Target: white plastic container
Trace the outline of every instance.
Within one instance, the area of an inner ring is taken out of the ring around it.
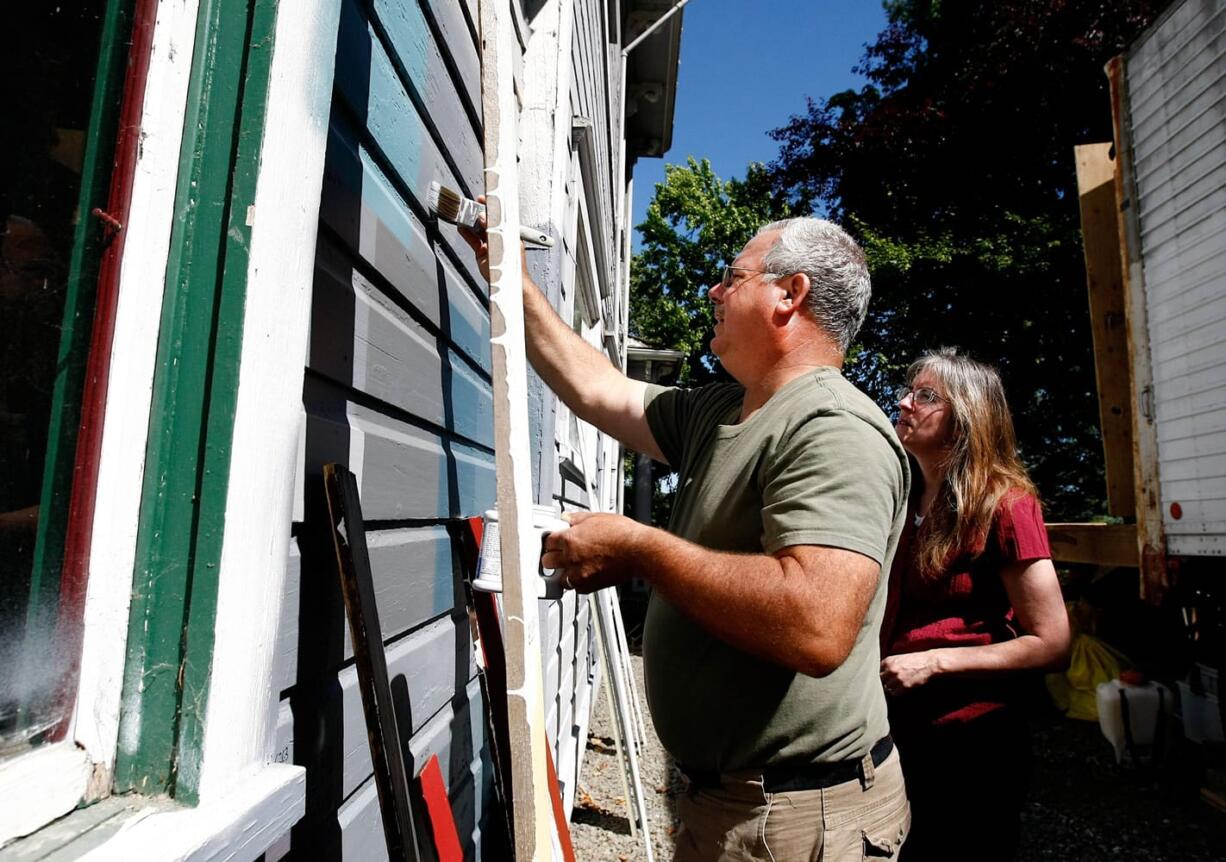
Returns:
[[[1170,689],[1158,683],[1146,680],[1139,673],[1126,671],[1117,679],[1098,684],[1096,696],[1100,727],[1104,735],[1113,746],[1118,763],[1145,765],[1160,762],[1170,745],[1173,726],[1174,696]]]
[[[491,509],[483,513],[484,523],[477,576],[473,581],[473,588],[486,592],[500,593],[502,589],[502,576],[499,521],[497,510]],[[544,537],[551,533],[568,528],[570,524],[560,519],[560,509],[551,506],[533,505],[533,530],[539,535],[542,546],[537,551],[538,559],[543,548]],[[559,599],[564,591],[560,577],[552,570],[546,570],[538,564],[539,583],[538,598]]]

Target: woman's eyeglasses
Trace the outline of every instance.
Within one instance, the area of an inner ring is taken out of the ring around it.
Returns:
[[[923,388],[913,389],[910,385],[905,385],[898,388],[895,392],[895,399],[897,403],[901,403],[908,395],[912,396],[913,403],[918,406],[926,406],[938,401],[949,403],[948,399],[941,396],[936,392],[929,388]]]

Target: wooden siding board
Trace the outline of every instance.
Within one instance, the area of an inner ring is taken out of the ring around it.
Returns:
[[[1226,203],[1226,189],[1222,185],[1226,180],[1226,165],[1220,164],[1194,178],[1195,183],[1176,196],[1150,205],[1146,201],[1141,212],[1141,238],[1145,247],[1153,247],[1160,243],[1173,242],[1182,245],[1181,237],[1198,226],[1212,230],[1221,226],[1221,222],[1215,220],[1215,216],[1220,216]]]
[[[445,140],[431,132],[434,116],[424,117],[405,84],[386,46],[355,0],[346,0],[342,9],[338,40],[336,87],[354,116],[361,119],[372,138],[396,166],[402,178],[422,201],[429,182],[445,172],[464,194],[483,187],[481,151],[470,128],[467,139]]]
[[[426,527],[379,531],[366,534],[380,621],[385,639],[391,641],[403,633],[445,613],[463,602],[463,594],[455,567],[452,541],[445,526]],[[345,654],[346,660],[352,656],[351,644],[347,638]]]
[[[387,862],[388,858],[376,787],[372,776],[371,780],[343,804],[337,815],[340,833],[340,857],[345,862]],[[325,858],[331,854],[321,854]]]
[[[429,332],[356,271],[336,272],[324,254],[318,258],[312,314],[312,343],[309,367],[345,386],[349,386],[459,436],[492,448],[493,422],[490,384],[470,367]]]
[[[1216,59],[1209,43],[1204,41],[1177,69],[1178,75],[1156,82],[1150,77],[1148,92],[1139,99],[1134,97],[1132,103],[1136,109],[1133,114],[1133,127],[1145,135],[1157,127],[1178,118],[1177,122],[1184,123],[1221,101],[1221,86],[1224,74],[1216,65]]]
[[[285,591],[282,603],[282,611],[275,642],[272,675],[272,688],[275,697],[279,697],[294,684],[298,672],[299,605],[301,593],[301,556],[296,538],[291,538],[289,555],[286,562]]]
[[[459,716],[450,708],[442,710],[423,731],[415,736],[408,746],[417,772],[431,754],[438,754],[446,782],[458,833],[467,858],[480,859],[480,827],[486,814],[483,802],[487,792],[487,766],[481,752],[484,730],[478,690],[476,701],[461,709]],[[363,862],[387,858],[379,814],[377,793],[371,780],[367,779],[340,807],[336,815],[341,835],[342,859]],[[473,742],[474,757],[466,765],[452,755],[451,736],[457,732]]]
[[[1191,439],[1204,435],[1208,437],[1226,433],[1226,405],[1218,405],[1211,409],[1190,411],[1178,416],[1174,416],[1165,421],[1160,422],[1159,443],[1164,445],[1172,441]]]
[[[348,2],[342,11],[335,87],[351,118],[351,122],[362,126],[362,143],[372,149],[394,175],[400,193],[411,200],[420,218],[426,218],[426,193],[430,182],[436,180],[471,196],[472,189],[483,190],[482,159],[479,149],[459,148],[444,155],[400,80],[381,42],[353,4]],[[439,224],[439,232],[461,264],[472,259],[472,254],[451,225]],[[341,125],[334,108],[332,125]]]
[[[1198,165],[1202,165],[1222,143],[1214,111],[1220,113],[1222,104],[1226,99],[1226,95],[1213,97],[1213,103],[1179,130],[1155,128],[1148,133],[1168,132],[1172,139],[1170,157],[1179,160],[1173,169],[1168,163],[1147,158],[1137,178],[1138,188],[1144,192],[1153,190],[1163,172],[1170,171],[1173,177],[1194,171]]]
[[[571,53],[577,113],[590,121],[595,163],[590,179],[593,187],[583,189],[588,202],[587,209],[592,218],[591,230],[599,234],[594,239],[602,250],[603,266],[597,261],[600,284],[597,288],[602,295],[612,286],[615,261],[612,232],[615,221],[613,213],[613,195],[610,178],[611,156],[609,121],[609,100],[613,97],[607,89],[608,79],[604,52],[600,44],[593,46],[592,35],[601,30],[599,9],[594,14],[591,3],[575,2],[575,29]]]
[[[430,15],[442,38],[440,47],[450,57],[459,75],[464,89],[468,92],[474,106],[480,115],[480,60],[477,44],[462,7],[453,0],[419,0]]]
[[[1164,462],[1165,474],[1163,478],[1171,484],[1172,491],[1174,491],[1178,482],[1195,482],[1202,479],[1223,481],[1226,477],[1226,454],[1204,455],[1199,454],[1194,458],[1168,459]],[[1218,486],[1226,489],[1226,482]]]
[[[450,147],[459,141],[465,147],[473,147],[480,151],[480,96],[479,61],[475,66],[466,63],[462,68],[454,62],[452,46],[437,41],[431,25],[434,10],[420,0],[372,0],[373,17],[381,26],[391,49],[420,100],[426,105],[435,108],[430,114],[444,144]],[[455,44],[455,53],[463,54],[464,39]],[[452,72],[452,68],[462,73],[458,81]]]
[[[411,519],[474,516],[491,507],[494,496],[494,467],[492,453],[382,414],[349,400],[347,392],[310,373],[304,384],[304,399],[308,412],[307,475],[319,475],[325,462],[345,463],[359,478],[364,513],[368,521],[390,521]]]
[[[352,795],[373,772],[356,668],[350,665],[328,680],[295,689],[291,697],[295,719],[294,748],[298,762],[306,766],[313,780],[333,788],[330,796],[338,802]],[[474,690],[480,706],[480,692],[475,687],[475,669],[466,617],[445,616],[385,648],[388,670],[402,734],[415,737],[458,696],[470,699]],[[457,729],[471,722],[466,718],[455,725]],[[472,741],[462,743],[471,749]],[[409,771],[415,773],[421,762]]]
[[[1189,47],[1204,24],[1203,9],[1191,8],[1191,4],[1171,4],[1168,10],[1139,41],[1132,46],[1129,60],[1130,72],[1134,71],[1137,64],[1143,66],[1144,75],[1136,75],[1136,89],[1139,97],[1145,97],[1152,93],[1161,83],[1160,71],[1165,76],[1178,75],[1182,59],[1189,53]],[[1214,20],[1221,15],[1220,3],[1218,11],[1210,14]]]
[[[1162,352],[1157,357],[1165,372],[1162,378],[1155,377],[1155,392],[1160,394],[1158,405],[1160,419],[1165,415],[1162,411],[1169,409],[1172,415],[1182,415],[1196,403],[1182,403],[1190,398],[1204,406],[1223,402],[1226,383],[1220,363],[1220,354],[1211,350],[1203,350],[1173,358]]]
[[[470,285],[484,298],[488,289],[467,245],[459,236],[454,226],[437,221],[427,214],[423,197],[419,199],[405,189],[404,181],[395,182],[366,144],[360,142],[362,134],[346,114],[334,110],[329,133],[328,152],[321,205],[321,219],[341,238],[344,245],[359,253],[401,290],[425,308],[438,305],[438,300],[429,298],[430,288],[434,286],[434,259],[448,260],[448,266],[457,265],[465,272]],[[431,237],[437,235],[446,251],[444,257]],[[398,252],[406,257],[402,262],[396,258]],[[439,180],[446,183],[451,174]]]
[[[293,763],[293,717],[292,706],[288,700],[281,700],[278,705],[272,748],[268,757],[269,762],[276,763]]]
[[[446,613],[462,601],[461,591],[453,565],[451,541],[444,526],[439,525],[369,532],[367,536],[372,572],[385,642],[393,642],[404,633]],[[286,692],[299,681],[312,679],[312,668],[298,669],[299,609],[302,591],[301,560],[294,543],[287,565],[286,596],[275,648],[274,685],[277,692]],[[354,655],[346,623],[342,646],[335,652],[333,668],[319,667],[314,669],[315,676],[337,672]]]
[[[1200,74],[1207,64],[1214,35],[1223,32],[1223,7],[1219,5],[1219,9],[1207,18],[1196,14],[1185,5],[1177,10],[1178,15],[1161,22],[1152,30],[1149,38],[1134,46],[1129,63],[1135,85],[1130,83],[1131,97],[1144,116],[1146,109],[1161,105],[1161,99],[1172,85],[1182,88]]]

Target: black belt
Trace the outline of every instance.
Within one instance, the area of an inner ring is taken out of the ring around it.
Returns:
[[[761,777],[764,791],[770,793],[828,788],[850,781],[864,778],[861,758],[830,763],[772,766],[763,770]],[[712,770],[697,769],[679,765],[680,769],[695,789],[707,789],[723,787],[723,779],[720,773]],[[887,735],[878,741],[869,752],[874,767],[880,766],[893,751],[894,745],[891,737]]]

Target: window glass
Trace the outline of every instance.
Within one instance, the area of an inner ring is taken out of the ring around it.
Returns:
[[[76,662],[56,647],[56,629],[79,624],[79,608],[59,608],[58,591],[75,430],[79,418],[81,351],[64,340],[66,312],[87,340],[94,286],[82,278],[80,295],[69,301],[74,242],[89,215],[78,211],[106,0],[67,2],[9,4],[0,41],[0,195],[0,493],[0,757],[12,756],[46,739],[63,720],[65,678]],[[70,443],[51,460],[48,455],[53,438]],[[76,386],[64,386],[65,377],[76,375]]]

